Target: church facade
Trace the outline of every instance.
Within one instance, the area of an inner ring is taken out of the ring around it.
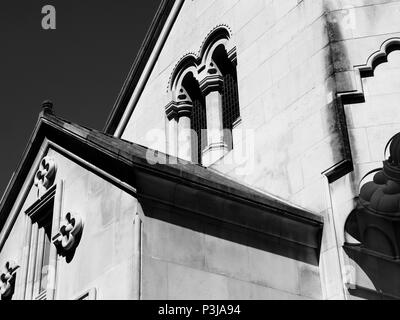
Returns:
[[[400,96],[400,0],[366,0],[350,1],[322,0],[163,0],[103,130],[93,130],[60,118],[51,102],[44,102],[37,123],[16,171],[0,202],[0,292],[2,300],[107,299],[400,299],[400,240],[399,235],[400,151],[400,115],[396,110]]]

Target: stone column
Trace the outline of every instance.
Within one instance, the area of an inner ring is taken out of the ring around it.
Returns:
[[[185,160],[190,161],[192,160],[192,151],[191,128],[191,115],[193,106],[191,101],[185,101],[178,104],[178,118],[179,116],[178,125],[178,157]]]
[[[222,93],[223,79],[221,75],[217,73],[216,69],[212,69],[208,71],[209,74],[201,81],[200,86],[206,102],[207,124],[207,145],[202,154],[202,164],[207,167],[214,163],[222,157],[229,151],[228,147],[224,141],[222,104]]]
[[[173,156],[178,157],[185,160],[190,161],[192,160],[191,119],[191,115],[193,107],[192,101],[186,100],[184,101],[180,101],[178,102],[174,101],[170,103],[166,106],[166,112],[169,123],[168,124],[168,153]]]
[[[167,126],[167,153],[172,156],[177,157],[178,157],[178,120],[177,103],[173,101],[173,102],[170,103],[165,107],[166,111],[167,119],[168,123]]]
[[[25,295],[25,299],[27,300],[31,300],[34,298],[33,295],[33,289],[35,277],[35,272],[36,258],[38,242],[38,236],[39,230],[38,225],[39,224],[36,223],[32,224],[31,237],[30,247],[28,269],[27,281]]]

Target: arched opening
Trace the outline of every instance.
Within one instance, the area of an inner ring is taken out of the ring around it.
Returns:
[[[189,72],[184,78],[182,82],[182,86],[186,91],[190,98],[193,104],[193,107],[191,115],[191,128],[194,133],[191,140],[192,142],[192,160],[193,162],[201,164],[201,158],[202,151],[205,147],[207,142],[207,123],[206,114],[205,101],[200,89],[198,81],[194,78],[193,73]]]
[[[236,66],[229,58],[223,43],[217,47],[213,53],[212,58],[215,63],[222,74],[223,78],[222,97],[223,126],[225,132],[224,136],[225,142],[230,150],[233,148],[232,130],[236,121],[240,118],[239,98]]]
[[[228,151],[233,149],[233,131],[240,122],[238,85],[235,58],[236,54],[235,47],[228,51],[230,34],[226,27],[214,29],[203,44],[198,57],[188,54],[176,65],[170,79],[168,87],[172,94],[172,100],[166,107],[167,116],[169,121],[167,125],[167,147],[171,154],[175,154],[179,157],[208,167],[224,156]],[[183,134],[189,127],[192,131],[190,136]],[[177,141],[174,143],[168,143],[168,141]],[[184,140],[183,146],[181,140]]]

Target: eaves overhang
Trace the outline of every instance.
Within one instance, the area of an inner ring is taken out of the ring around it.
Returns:
[[[103,171],[116,179],[111,183],[120,183],[121,189],[126,185],[132,186],[133,194],[140,202],[152,207],[156,206],[167,208],[168,214],[155,217],[169,222],[170,212],[180,212],[186,221],[192,217],[200,218],[210,223],[233,227],[253,235],[263,235],[262,241],[274,244],[274,252],[281,253],[281,248],[286,248],[283,253],[292,258],[318,265],[323,225],[323,217],[291,205],[250,188],[208,169],[186,161],[165,155],[166,164],[151,164],[147,159],[150,149],[61,119],[49,112],[42,112],[17,170],[8,187],[0,204],[0,232],[3,228],[45,138],[48,140]],[[171,223],[180,223],[176,219]]]

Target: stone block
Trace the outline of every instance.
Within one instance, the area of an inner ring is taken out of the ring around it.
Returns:
[[[324,296],[324,299],[329,299],[335,297],[343,299],[344,295],[341,271],[339,263],[338,254],[337,248],[333,248],[321,253],[320,260],[320,264],[321,284]]]
[[[213,236],[205,235],[205,251],[206,269],[210,272],[220,274],[239,279],[246,280],[249,278],[249,274],[251,270],[248,263],[248,248],[244,245],[226,240],[221,238],[217,238]],[[225,232],[236,232],[234,230]]]
[[[246,1],[239,1],[235,6],[233,10],[233,12],[235,20],[235,25],[237,30],[240,30],[242,28],[254,18],[264,7],[264,0],[254,0],[251,6],[250,7]]]
[[[227,299],[228,295],[226,277],[219,275],[190,268],[172,263],[168,263],[168,273],[167,277],[168,281],[168,299],[175,300],[222,300]]]
[[[358,128],[356,129],[350,129],[348,130],[349,134],[350,144],[352,153],[353,161],[357,162],[358,163],[366,162],[370,162],[371,157],[370,153],[368,140],[367,135],[367,130],[364,128]]]
[[[300,268],[300,292],[301,296],[303,296],[315,299],[322,299],[322,292],[320,279],[319,268],[314,266],[310,266],[303,263]]]
[[[205,265],[204,234],[202,233],[155,219],[148,218],[143,225],[144,227],[144,253],[152,257],[159,259],[193,267],[204,269]]]
[[[164,261],[150,257],[146,255],[143,255],[142,259],[142,295],[142,299],[147,300],[163,300],[167,299],[168,295],[168,263]]]
[[[299,294],[300,290],[298,262],[294,260],[281,256],[266,252],[253,248],[249,248],[249,258],[250,278],[252,283],[288,292],[294,294]]]
[[[93,283],[93,288],[95,288],[97,294],[96,298],[100,300],[132,300],[137,298],[133,296],[134,289],[133,286],[133,277],[136,276],[132,273],[133,265],[133,260],[129,260],[125,262],[117,265],[114,268],[103,274]],[[85,288],[81,289],[81,293],[82,292]],[[88,286],[90,289],[91,285]],[[75,295],[78,294],[79,290]]]

